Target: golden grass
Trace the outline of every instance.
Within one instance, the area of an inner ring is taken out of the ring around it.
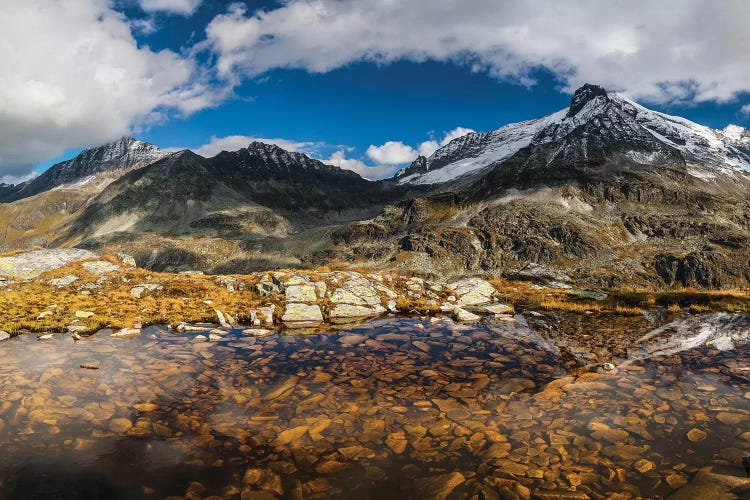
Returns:
[[[546,310],[564,311],[576,313],[597,312],[606,312],[626,316],[639,316],[646,310],[658,307],[666,307],[670,313],[677,313],[687,307],[692,313],[702,313],[712,311],[745,312],[750,311],[750,295],[748,291],[736,289],[726,290],[709,290],[683,289],[667,291],[632,290],[610,290],[606,299],[599,301],[577,297],[559,289],[533,289],[530,282],[514,282],[499,279],[491,281],[497,289],[502,301],[529,309],[539,308]]]

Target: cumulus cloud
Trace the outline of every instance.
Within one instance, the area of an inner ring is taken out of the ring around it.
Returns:
[[[346,153],[342,150],[334,152],[328,159],[321,159],[322,162],[331,165],[344,169],[354,171],[362,177],[369,180],[377,180],[393,176],[399,168],[397,165],[379,165],[369,166],[360,160],[352,158],[346,158]]]
[[[415,150],[411,147],[399,141],[389,141],[380,146],[370,145],[366,152],[368,157],[377,163],[388,165],[396,165],[408,162],[413,161],[416,156]]]
[[[439,148],[446,145],[453,140],[469,133],[474,133],[473,129],[462,127],[457,127],[444,135],[440,140],[432,139],[421,143],[416,147],[410,146],[400,141],[388,141],[380,146],[370,145],[366,151],[366,155],[375,162],[382,165],[402,165],[412,162],[416,157],[420,155],[429,157]]]
[[[614,2],[535,0],[500,2],[493,0],[415,0],[407,2],[385,2],[381,0],[287,0],[277,9],[249,12],[240,3],[213,19],[207,29],[208,43],[218,55],[218,72],[227,75],[240,74],[256,76],[274,68],[301,68],[313,72],[325,72],[358,61],[385,63],[401,60],[421,61],[432,60],[457,62],[502,79],[533,86],[535,72],[542,67],[556,75],[565,90],[572,91],[584,82],[599,83],[610,89],[625,92],[632,97],[657,102],[678,102],[727,101],[750,89],[750,61],[745,52],[750,43],[750,30],[745,29],[750,13],[750,3],[743,0],[727,0],[718,7],[712,0],[681,0]]]
[[[418,148],[418,154],[422,156],[428,157],[441,147],[446,145],[453,140],[467,134],[475,132],[472,128],[458,127],[446,133],[442,140],[438,141],[433,139],[421,143]]]
[[[140,5],[142,9],[148,12],[162,11],[169,13],[187,16],[193,14],[198,7],[202,2],[202,0],[140,0]]]
[[[166,148],[167,152],[189,149],[198,154],[207,158],[213,157],[223,151],[236,151],[240,149],[245,148],[252,142],[261,142],[269,144],[273,144],[288,151],[298,151],[313,154],[321,144],[314,142],[303,142],[279,138],[264,138],[241,135],[233,135],[224,137],[212,136],[209,142],[200,146],[191,148],[175,147]]]
[[[4,0],[0,28],[5,42],[0,47],[0,119],[0,176],[19,177],[27,176],[35,163],[58,155],[66,149],[103,143],[131,132],[138,126],[161,120],[173,113],[187,114],[213,105],[223,97],[222,92],[201,75],[197,65],[192,60],[168,50],[156,51],[138,45],[131,33],[132,26],[121,14],[111,9],[107,0],[77,0],[73,3],[54,0]]]

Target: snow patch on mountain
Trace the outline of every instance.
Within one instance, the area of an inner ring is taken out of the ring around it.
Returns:
[[[628,142],[644,147],[642,151],[630,151],[625,155],[629,160],[643,164],[658,164],[669,159],[671,152],[679,153],[692,171],[705,180],[716,175],[750,174],[750,130],[734,125],[718,130],[698,124],[684,118],[653,111],[617,93],[607,93],[600,87],[585,85],[576,92],[570,107],[540,118],[504,126],[492,132],[468,134],[454,140],[425,159],[398,174],[398,183],[438,184],[483,171],[508,159],[525,147],[557,142],[585,125],[606,133],[607,140]],[[584,143],[578,155],[586,155],[590,149]],[[562,149],[551,156],[567,153]]]

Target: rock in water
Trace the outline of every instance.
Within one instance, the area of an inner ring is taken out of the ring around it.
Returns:
[[[299,328],[319,326],[323,321],[322,311],[318,305],[311,305],[299,303],[291,303],[287,305],[286,310],[282,318],[282,322],[291,327],[301,327]]]
[[[473,322],[480,321],[481,317],[466,310],[460,307],[455,307],[453,311],[454,318],[458,321],[463,322]]]
[[[459,472],[448,473],[436,476],[415,479],[414,484],[416,493],[419,498],[428,498],[438,500],[444,500],[454,491],[456,487],[465,482],[465,477]]]
[[[127,338],[136,337],[141,334],[141,330],[133,328],[123,328],[111,334],[111,337],[116,338]]]

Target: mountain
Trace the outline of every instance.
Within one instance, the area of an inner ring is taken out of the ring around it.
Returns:
[[[680,159],[689,165],[691,174],[700,177],[733,174],[745,174],[750,172],[750,131],[736,126],[730,126],[722,130],[715,130],[684,119],[650,110],[616,93],[608,93],[601,87],[587,84],[576,91],[569,107],[538,119],[507,125],[489,133],[471,133],[456,139],[436,151],[428,158],[419,158],[409,167],[398,174],[398,183],[435,184],[450,182],[462,177],[476,175],[495,165],[508,159],[523,149],[553,143],[559,144],[559,148],[550,152],[551,165],[600,156],[607,153],[603,148],[616,144],[626,161],[656,164]]]
[[[478,273],[499,277],[526,277],[540,282],[570,280],[589,287],[697,288],[750,287],[750,131],[734,125],[718,130],[649,109],[595,85],[585,85],[575,92],[568,107],[538,119],[507,125],[491,132],[466,134],[434,152],[429,158],[420,157],[393,179],[374,182],[298,153],[255,141],[243,149],[206,158],[186,150],[166,155],[150,145],[138,146],[130,139],[120,146],[106,146],[59,164],[23,189],[41,193],[0,205],[2,244],[8,248],[38,244],[124,251],[134,255],[139,265],[156,270],[198,269],[210,272],[235,273],[274,268],[331,266],[378,269],[388,268],[419,275],[447,277]],[[0,193],[18,193],[18,186],[0,186]]]
[[[31,180],[7,189],[5,196],[0,185],[0,202],[8,202],[32,196],[67,184],[91,182],[104,173],[108,178],[117,177],[127,171],[160,159],[166,154],[154,145],[128,137],[124,137],[116,141],[97,147],[85,150],[72,159],[55,164],[43,173]]]
[[[212,158],[205,158],[187,150],[174,153],[144,167],[125,174],[92,198],[55,241],[55,245],[76,245],[94,248],[114,245],[131,253],[154,268],[171,269],[206,267],[222,261],[216,255],[218,246],[243,270],[248,270],[259,261],[272,267],[271,260],[288,266],[301,264],[301,260],[323,241],[317,234],[326,228],[374,216],[387,205],[417,191],[410,187],[368,181],[351,171],[328,165],[297,152],[286,151],[274,145],[254,141],[246,148],[233,152],[223,152]],[[211,248],[201,251],[202,243]]]
[[[550,267],[550,275],[565,274],[591,286],[693,286],[704,287],[747,286],[750,282],[750,182],[749,131],[733,125],[719,131],[676,117],[652,111],[622,96],[591,84],[578,88],[568,108],[534,120],[508,125],[492,132],[468,134],[435,151],[429,158],[420,157],[391,182],[428,187],[428,193],[388,208],[377,217],[341,228],[333,236],[341,256],[352,258],[376,255],[387,262],[433,274],[482,272],[511,277],[530,263]]]

